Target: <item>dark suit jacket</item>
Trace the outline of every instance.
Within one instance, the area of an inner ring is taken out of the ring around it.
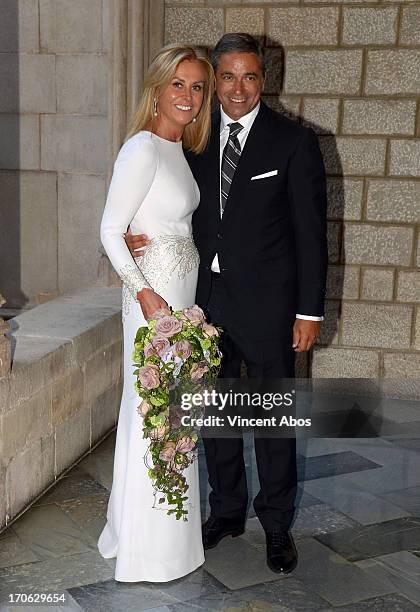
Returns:
[[[261,107],[249,133],[235,173],[222,219],[220,213],[220,112],[213,113],[211,137],[206,151],[198,156],[186,154],[200,190],[200,204],[193,217],[193,234],[201,259],[196,301],[205,308],[208,301],[211,285],[211,263],[217,251],[221,270],[228,292],[225,308],[225,318],[255,340],[289,336],[296,314],[323,316],[327,261],[326,220],[326,186],[324,166],[315,133],[275,112],[261,102]],[[255,180],[250,178],[277,169],[277,175]]]

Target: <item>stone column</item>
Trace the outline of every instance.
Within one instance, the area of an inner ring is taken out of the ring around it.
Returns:
[[[109,125],[109,161],[108,165],[109,175],[111,174],[114,160],[124,138],[127,123],[126,110],[126,86],[127,64],[127,27],[128,9],[127,0],[115,0],[111,3],[110,14],[111,48],[110,58],[109,83],[109,111],[108,115]]]
[[[0,378],[9,374],[11,366],[11,344],[10,339],[4,335],[9,331],[9,327],[7,323],[0,316]],[[0,308],[6,301],[0,293]]]
[[[110,111],[109,115],[110,135],[109,170],[111,173],[115,157],[124,139],[129,121],[137,105],[145,73],[152,58],[163,45],[164,39],[164,0],[113,0],[111,7],[111,22],[112,40],[111,65],[109,87]]]

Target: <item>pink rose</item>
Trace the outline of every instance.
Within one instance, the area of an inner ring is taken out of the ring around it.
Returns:
[[[151,408],[151,405],[147,403],[147,402],[143,400],[139,407],[138,406],[137,411],[141,416],[145,417],[148,412]]]
[[[217,328],[210,324],[205,323],[202,328],[205,334],[209,337],[219,336],[219,332],[218,332]]]
[[[205,373],[209,370],[208,366],[205,363],[201,362],[197,363],[192,366],[190,372],[190,376],[192,380],[196,380],[202,378]]]
[[[169,426],[165,425],[166,426],[157,427],[151,430],[150,433],[150,438],[155,441],[163,440],[169,431]]]
[[[181,409],[176,407],[170,407],[169,410],[169,420],[171,428],[172,429],[176,429],[180,427],[182,423],[181,418],[182,420],[182,416],[186,413]]]
[[[153,314],[151,318],[151,320],[157,320],[167,316],[171,316],[171,312],[169,308],[159,308],[161,309],[157,309]]]
[[[152,389],[157,388],[160,384],[159,369],[155,364],[150,364],[144,366],[139,369],[138,378],[140,382],[142,387],[146,389]]]
[[[155,354],[155,350],[151,342],[144,346],[144,353],[146,357],[149,357]]]
[[[167,338],[171,337],[181,331],[182,325],[180,321],[176,317],[172,316],[164,316],[157,321],[155,329],[158,335],[163,336]]]
[[[170,343],[169,343],[168,339],[162,336],[155,336],[152,340],[152,344],[157,353],[160,357],[163,357],[168,351],[170,347]]]
[[[170,441],[168,442],[167,442],[162,450],[159,454],[159,458],[164,461],[169,462],[173,460],[175,456],[176,451],[175,448],[175,443],[171,441]]]
[[[181,340],[177,342],[176,342],[173,349],[175,354],[185,360],[186,360],[190,357],[192,352],[192,348],[190,342],[186,340]]]
[[[170,347],[170,343],[169,343],[168,339],[162,336],[156,336],[152,338],[151,342],[146,345],[144,349],[144,353],[146,357],[149,357],[156,354],[161,357],[162,357],[166,354]]]
[[[205,318],[204,314],[202,310],[199,306],[195,305],[188,308],[183,309],[183,313],[188,320],[194,325],[197,326],[205,322]]]
[[[176,451],[184,454],[194,449],[195,446],[195,442],[189,437],[184,437],[179,440],[178,441],[176,445]]]

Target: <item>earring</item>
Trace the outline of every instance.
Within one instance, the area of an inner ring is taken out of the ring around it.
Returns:
[[[195,116],[192,120],[193,124],[194,123],[198,120],[197,119]]]
[[[154,116],[157,116],[158,115],[157,108],[157,100],[155,97],[153,101],[154,108],[153,112]]]

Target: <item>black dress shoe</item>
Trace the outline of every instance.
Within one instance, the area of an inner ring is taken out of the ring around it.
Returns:
[[[236,537],[244,533],[245,527],[244,521],[240,519],[220,518],[210,517],[202,526],[202,537],[204,550],[207,550],[216,547],[219,542],[225,537],[229,535]]]
[[[267,557],[267,565],[273,572],[286,574],[291,572],[297,566],[297,551],[291,534],[288,531],[274,530],[266,533]]]

